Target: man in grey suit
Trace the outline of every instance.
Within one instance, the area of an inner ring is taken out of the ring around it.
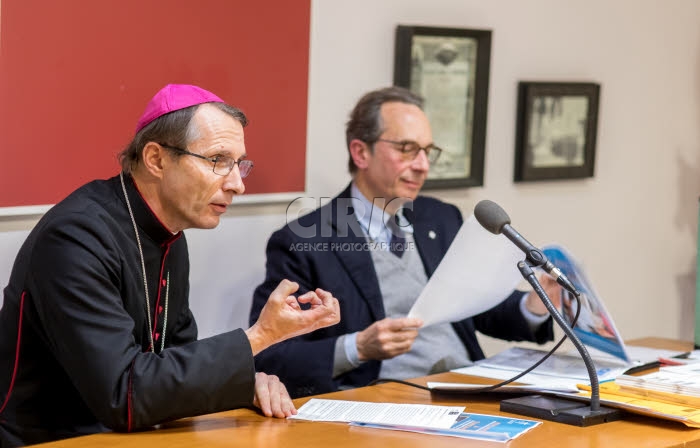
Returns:
[[[346,137],[352,182],[340,195],[319,209],[288,224],[273,234],[268,242],[266,279],[255,291],[250,321],[254,323],[275,285],[283,277],[299,282],[301,292],[317,287],[332,290],[339,300],[342,318],[339,324],[288,340],[256,356],[256,368],[274,372],[286,384],[291,396],[301,396],[365,385],[378,377],[409,378],[459,367],[484,357],[476,336],[476,330],[501,339],[543,342],[553,339],[551,320],[544,306],[534,293],[515,292],[491,310],[464,320],[421,328],[422,322],[405,316],[445,254],[462,224],[462,215],[455,206],[419,194],[431,165],[442,152],[433,142],[430,124],[422,109],[422,99],[404,88],[391,87],[367,93],[356,105],[347,124]],[[558,303],[558,287],[553,281],[542,280],[551,297]]]

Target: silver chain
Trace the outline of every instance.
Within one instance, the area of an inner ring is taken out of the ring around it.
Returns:
[[[168,306],[169,288],[170,284],[169,277],[169,270],[166,273],[166,284],[165,299],[164,318],[162,335],[160,352],[162,352],[164,348],[164,344],[166,333],[167,326],[168,310]]]
[[[145,262],[139,235],[138,230],[127,193],[122,172],[120,172],[120,180],[126,203],[133,227],[139,252],[143,278],[147,316],[151,352],[155,353],[153,337],[153,329],[151,317],[149,291],[147,283],[146,274]],[[166,280],[165,313],[160,353],[164,350],[165,333],[167,322],[169,287],[170,283],[169,278],[169,270],[166,277]]]

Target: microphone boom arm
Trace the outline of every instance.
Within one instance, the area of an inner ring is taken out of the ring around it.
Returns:
[[[517,265],[522,275],[533,288],[540,298],[552,317],[572,342],[580,354],[586,367],[591,385],[591,400],[590,405],[591,411],[595,412],[600,409],[599,386],[598,375],[591,357],[586,348],[567,323],[558,311],[545,291],[540,284],[529,264],[524,261],[520,261]]]
[[[501,411],[513,413],[580,426],[588,426],[618,420],[623,417],[620,410],[600,406],[599,385],[597,373],[591,357],[583,344],[555,307],[537,279],[529,262],[526,260],[518,262],[518,267],[522,275],[530,284],[538,295],[553,318],[576,347],[583,360],[589,375],[591,386],[591,394],[589,407],[579,402],[557,397],[548,397],[538,395],[502,400],[500,406]],[[576,298],[580,297],[577,291]]]

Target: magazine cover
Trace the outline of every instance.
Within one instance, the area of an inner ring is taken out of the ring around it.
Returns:
[[[543,251],[547,258],[565,274],[581,293],[581,312],[576,325],[573,329],[576,334],[584,344],[619,358],[627,362],[631,362],[623,341],[615,326],[612,318],[605,308],[602,301],[595,292],[590,281],[573,257],[562,247],[556,245],[544,246]],[[562,299],[562,315],[570,325],[576,312],[576,301],[573,295],[563,290]]]
[[[393,425],[357,422],[350,422],[351,425],[371,428],[404,431],[428,434],[485,440],[500,442],[506,442],[518,437],[541,424],[541,421],[528,420],[504,416],[467,413],[461,413],[450,429],[401,425]]]

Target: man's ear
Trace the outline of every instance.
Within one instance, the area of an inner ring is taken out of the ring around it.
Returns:
[[[166,149],[154,142],[148,142],[144,147],[142,153],[142,160],[144,168],[149,174],[158,178],[162,177],[164,158],[168,157]]]
[[[370,147],[364,142],[358,139],[352,139],[349,146],[349,151],[354,163],[358,169],[366,169],[372,156],[372,152]]]

